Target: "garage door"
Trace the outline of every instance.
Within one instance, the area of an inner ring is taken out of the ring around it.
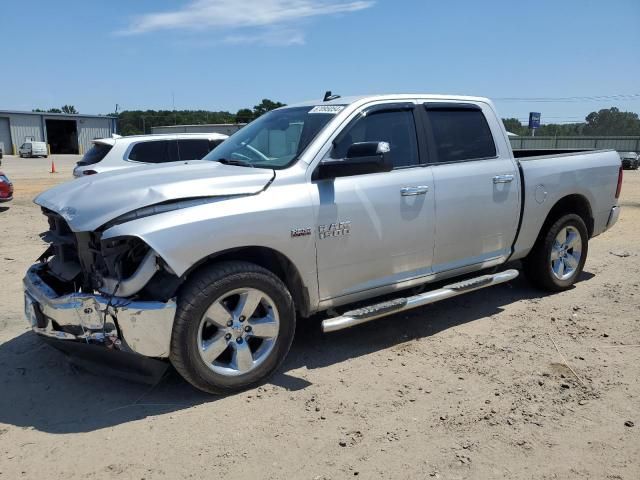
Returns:
[[[9,154],[13,153],[12,148],[11,136],[9,126],[9,118],[5,117],[0,117],[0,144],[3,144],[3,150],[4,154]]]

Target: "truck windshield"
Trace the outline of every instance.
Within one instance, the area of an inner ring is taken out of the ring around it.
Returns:
[[[305,149],[331,119],[344,108],[344,106],[333,105],[315,107],[311,106],[286,108],[272,111],[260,117],[230,137],[202,159],[229,164],[260,168],[283,169],[294,163]]]

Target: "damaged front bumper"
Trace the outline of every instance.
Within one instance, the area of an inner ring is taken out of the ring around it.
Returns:
[[[165,358],[169,356],[170,342],[176,307],[175,302],[137,301],[119,297],[110,298],[105,296],[79,292],[65,295],[58,295],[43,279],[40,274],[47,264],[36,264],[29,268],[23,281],[25,300],[25,315],[33,331],[39,335],[60,342],[77,342],[96,345],[135,353],[148,357]]]

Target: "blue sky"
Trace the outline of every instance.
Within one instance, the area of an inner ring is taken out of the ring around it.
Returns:
[[[235,111],[268,98],[289,103],[319,97],[328,89],[344,95],[397,92],[422,92],[483,95],[495,98],[557,98],[626,95],[608,99],[574,99],[546,102],[496,100],[501,115],[525,118],[530,110],[541,111],[546,122],[579,120],[592,110],[613,106],[640,113],[640,91],[640,0],[541,0],[530,2],[491,0],[231,0],[2,0],[0,109],[27,110],[73,104],[83,113],[110,113],[118,102],[122,109],[171,108],[174,94],[176,108],[223,110]]]

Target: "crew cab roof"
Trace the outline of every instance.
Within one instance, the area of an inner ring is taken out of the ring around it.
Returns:
[[[422,99],[430,99],[440,101],[459,101],[478,102],[491,103],[489,99],[484,97],[452,95],[434,94],[387,94],[341,97],[327,101],[320,99],[304,101],[299,103],[290,105],[281,108],[294,107],[299,107],[323,105],[349,105],[357,103],[367,103],[373,101],[381,101],[396,100],[403,101],[412,100],[417,98]]]

